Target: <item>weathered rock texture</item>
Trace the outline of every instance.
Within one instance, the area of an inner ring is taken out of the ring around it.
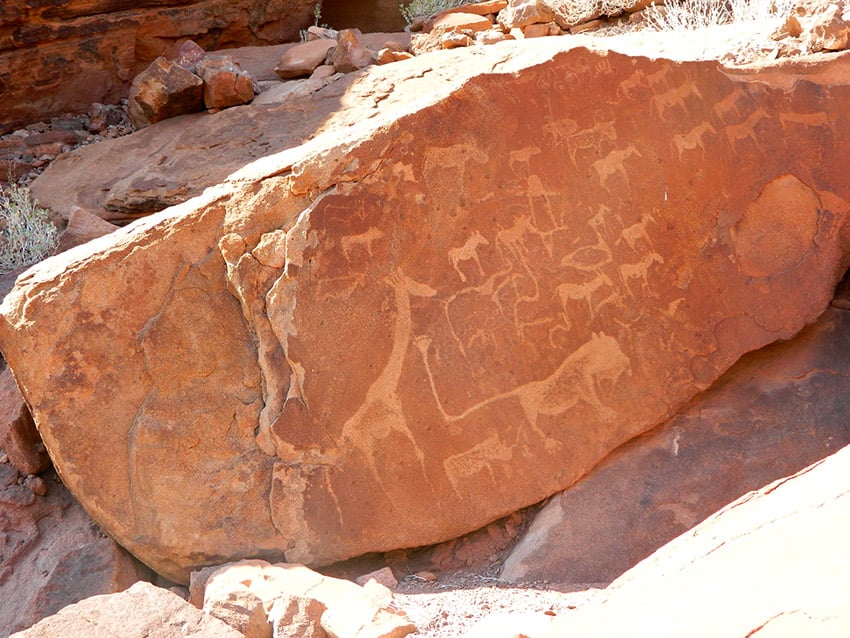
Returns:
[[[799,470],[850,443],[850,426],[847,421],[850,381],[850,312],[830,308],[816,324],[805,329],[790,342],[778,343],[744,357],[706,392],[698,396],[675,419],[618,449],[576,485],[554,498],[541,510],[525,536],[507,559],[500,577],[507,580],[550,581],[581,583],[610,582],[661,546],[743,494]]]
[[[202,196],[30,270],[3,303],[0,343],[63,478],[100,524],[145,561],[173,579],[185,580],[190,567],[239,556],[279,556],[316,565],[371,551],[427,544],[456,536],[566,488],[626,440],[664,421],[748,351],[794,334],[822,313],[846,264],[850,186],[846,179],[848,56],[810,67],[732,74],[712,62],[678,63],[587,51],[505,45],[488,71],[432,104],[413,94],[401,115],[357,123],[342,138],[332,129],[307,144],[256,163]],[[455,78],[466,67],[451,57]],[[109,456],[109,468],[90,461]]]
[[[93,102],[115,102],[125,94],[133,77],[179,41],[191,38],[207,50],[236,46],[273,43],[297,39],[299,29],[310,23],[314,4],[312,0],[284,0],[273,2],[262,0],[144,0],[138,2],[116,2],[112,0],[60,0],[34,3],[23,0],[4,0],[0,9],[0,134],[23,122],[39,120],[66,111],[85,112]]]
[[[556,620],[546,637],[590,638],[632,634],[638,626],[642,635],[664,638],[678,636],[708,637],[725,636],[844,636],[850,632],[850,610],[845,583],[850,560],[846,545],[846,531],[850,522],[850,449],[845,449],[787,479],[779,480],[754,493],[746,495],[670,543],[613,583],[600,601]]]
[[[78,603],[68,606],[30,628],[14,635],[19,638],[44,638],[86,636],[134,638],[243,638],[242,634],[218,619],[205,614],[173,593],[145,582],[139,582],[124,592],[90,597]]]
[[[150,572],[136,561],[94,525],[86,513],[52,473],[42,479],[47,490],[44,496],[36,495],[18,480],[18,475],[9,465],[0,463],[0,601],[0,635],[4,638],[11,633],[25,628],[71,604],[89,596],[121,591],[142,578],[150,577]]]

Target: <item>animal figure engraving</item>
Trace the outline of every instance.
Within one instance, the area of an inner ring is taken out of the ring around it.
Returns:
[[[641,88],[648,87],[647,75],[640,69],[636,69],[628,78],[624,80],[618,85],[617,92],[618,97],[622,99],[631,99],[634,92]]]
[[[601,185],[610,191],[608,184],[609,179],[618,174],[622,176],[628,187],[630,182],[624,164],[625,160],[633,156],[641,157],[640,153],[634,145],[633,143],[624,149],[617,149],[610,152],[607,156],[592,163],[591,167],[597,174]]]
[[[568,146],[572,163],[575,165],[577,154],[579,150],[594,150],[597,154],[601,153],[602,145],[607,141],[612,145],[617,139],[617,134],[613,120],[605,120],[595,115],[595,123],[593,127],[576,132],[569,137]]]
[[[755,110],[743,121],[737,124],[728,125],[725,127],[726,135],[730,145],[736,149],[738,142],[748,139],[752,140],[756,147],[760,150],[761,148],[755,129],[759,122],[768,115],[762,106]]]
[[[699,149],[705,154],[704,137],[707,133],[717,134],[716,129],[707,122],[703,122],[686,133],[674,135],[672,139],[672,145],[678,152],[678,157],[681,161],[685,151]]]
[[[420,351],[436,404],[441,416],[448,422],[459,421],[488,406],[504,400],[517,399],[533,431],[544,440],[549,438],[538,426],[539,415],[559,416],[582,402],[588,405],[604,420],[616,419],[615,411],[606,406],[600,396],[600,391],[611,390],[625,373],[631,374],[631,361],[621,348],[616,339],[603,333],[594,333],[589,340],[567,357],[557,369],[544,379],[527,383],[479,402],[456,415],[448,414],[445,410],[439,396],[429,362],[428,353],[432,340],[427,336],[419,336],[414,342]]]
[[[620,236],[615,243],[616,246],[623,242],[634,252],[638,253],[638,245],[641,240],[646,243],[650,250],[654,248],[653,243],[647,232],[646,227],[649,222],[655,223],[655,218],[650,214],[646,213],[641,216],[640,221],[622,230]]]
[[[485,245],[489,245],[489,241],[477,230],[473,232],[462,246],[449,250],[448,255],[450,261],[454,269],[458,274],[462,282],[467,282],[467,277],[459,267],[461,263],[472,260],[477,266],[480,274],[484,276],[484,271],[481,264],[477,250],[479,246]]]
[[[509,152],[509,166],[511,171],[516,175],[518,174],[517,167],[520,165],[524,165],[527,173],[529,170],[530,161],[532,157],[541,153],[541,148],[534,146],[529,146],[522,149]]]
[[[676,106],[686,111],[687,109],[685,102],[688,97],[693,96],[701,99],[702,95],[695,84],[688,80],[684,80],[682,84],[677,87],[670,89],[664,93],[653,96],[651,100],[651,105],[653,109],[657,111],[659,118],[664,119],[666,115],[666,111]]]
[[[574,120],[567,118],[547,122],[542,126],[542,130],[547,136],[552,138],[554,143],[558,145],[567,143],[569,139],[578,129],[578,125]]]
[[[410,300],[411,296],[431,298],[437,294],[435,290],[424,284],[414,281],[398,269],[383,281],[393,290],[396,309],[391,351],[385,366],[368,389],[360,407],[343,425],[342,437],[363,454],[377,482],[381,485],[380,469],[374,458],[375,441],[386,438],[395,432],[407,439],[412,447],[425,475],[424,455],[407,424],[398,389],[411,338],[412,320]]]
[[[825,126],[829,123],[829,117],[826,112],[803,113],[780,113],[779,117],[783,131],[791,124],[801,125],[807,129],[811,127],[815,128]]]
[[[715,104],[712,110],[715,115],[723,124],[727,124],[732,112],[737,118],[741,117],[739,102],[745,94],[737,87],[721,100]]]
[[[630,286],[630,281],[636,279],[642,281],[641,286],[649,289],[648,272],[654,263],[664,264],[664,258],[659,254],[654,252],[644,256],[639,262],[632,264],[622,264],[618,269],[620,277],[625,287],[633,298],[634,294]]]
[[[364,248],[370,257],[373,257],[372,249],[373,243],[384,236],[384,232],[374,226],[368,230],[359,234],[344,236],[340,238],[340,243],[343,254],[349,263],[351,260],[351,255],[355,248],[360,247]]]
[[[603,306],[616,300],[616,295],[610,295],[596,305],[593,302],[593,294],[605,286],[613,288],[613,284],[608,276],[600,272],[595,278],[589,281],[578,284],[567,282],[559,284],[555,290],[555,295],[560,299],[568,329],[571,325],[568,316],[567,308],[569,301],[583,301],[587,303],[591,322],[595,317],[595,313]]]
[[[460,495],[464,487],[469,485],[471,480],[477,478],[482,472],[486,472],[493,483],[497,483],[497,478],[493,469],[493,462],[510,462],[513,457],[513,447],[502,442],[498,435],[495,433],[466,451],[447,457],[443,463],[444,470],[456,494]]]

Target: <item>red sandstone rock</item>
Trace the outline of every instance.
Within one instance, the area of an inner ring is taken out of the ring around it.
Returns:
[[[845,583],[850,564],[846,543],[846,530],[850,524],[850,448],[845,448],[832,456],[741,498],[670,543],[615,581],[599,600],[555,621],[545,638],[596,638],[632,634],[637,626],[642,634],[659,638],[737,636],[844,636],[850,632],[850,620]]]
[[[21,396],[10,370],[6,368],[0,375],[0,447],[7,455],[12,466],[23,475],[36,474],[50,467],[51,463],[28,409]]]
[[[37,496],[27,487],[16,483],[17,474],[8,464],[0,464],[0,601],[0,633],[4,636],[27,627],[65,606],[90,596],[121,591],[141,578],[149,577],[151,573],[93,525],[91,520],[52,473],[44,481],[47,492],[45,496]]]
[[[191,40],[186,40],[181,44],[170,58],[174,63],[186,69],[191,72],[201,74],[196,72],[198,66],[204,59],[207,53],[198,44]]]
[[[497,19],[504,30],[516,28],[521,28],[534,23],[547,23],[553,21],[555,15],[552,9],[542,0],[510,0],[507,7],[499,12]]]
[[[842,1],[835,3],[814,2],[810,0],[802,0],[795,6],[782,27],[774,37],[780,40],[789,38],[798,43],[801,49],[810,52],[846,50],[850,44],[850,6]]]
[[[555,581],[567,583],[608,583],[663,545],[743,494],[796,471],[850,443],[850,429],[846,417],[846,397],[850,392],[850,313],[830,308],[817,322],[789,341],[746,355],[707,391],[694,399],[680,414],[664,425],[618,449],[577,484],[548,502],[506,561],[500,577],[510,581]]]
[[[622,443],[666,420],[747,352],[791,336],[820,316],[848,262],[850,196],[843,141],[850,90],[843,81],[849,59],[839,55],[813,67],[729,73],[713,62],[678,62],[551,48],[547,38],[452,56],[375,68],[314,94],[312,103],[329,101],[335,115],[296,113],[315,126],[310,143],[259,159],[199,197],[114,235],[114,242],[52,258],[27,272],[3,304],[0,343],[63,476],[103,527],[164,574],[184,581],[190,568],[229,556],[285,557],[317,565],[368,552],[423,545],[457,536],[570,486]],[[338,109],[351,95],[374,96],[361,109]],[[139,162],[147,136],[127,137]],[[91,469],[84,460],[109,455],[111,467]]]
[[[473,13],[455,12],[442,15],[434,20],[430,30],[440,33],[456,32],[461,31],[470,31],[474,32],[490,30],[494,24],[487,18]]]
[[[4,0],[0,26],[4,28],[0,56],[0,134],[25,123],[68,111],[85,112],[93,102],[114,103],[127,94],[130,81],[156,58],[169,52],[176,43],[190,38],[207,50],[296,40],[300,29],[312,19],[314,0],[285,0],[271,3],[264,0],[207,0],[203,1],[165,0],[154,3],[117,3],[112,0],[57,0],[47,3],[34,3],[23,0]]]
[[[333,65],[337,72],[348,73],[365,67],[374,63],[374,55],[361,41],[362,34],[357,29],[345,29],[339,32],[336,46],[329,54],[328,63]]]
[[[66,607],[27,630],[16,634],[16,638],[48,638],[82,636],[120,636],[124,638],[243,638],[242,634],[219,620],[203,613],[173,593],[145,582],[138,582],[123,593],[95,596]]]
[[[250,75],[238,67],[231,59],[224,57],[208,56],[197,65],[197,72],[203,81],[203,99],[205,108],[225,108],[250,103],[254,98],[255,94],[254,83]]]
[[[318,39],[309,41],[295,46],[288,50],[281,58],[275,70],[280,78],[287,79],[308,76],[320,65],[324,62],[329,50],[336,46],[336,41],[329,39]]]
[[[202,78],[163,57],[159,57],[143,72],[134,79],[129,94],[128,111],[135,128],[142,128],[152,123],[182,114],[198,111],[203,108],[204,91]]]

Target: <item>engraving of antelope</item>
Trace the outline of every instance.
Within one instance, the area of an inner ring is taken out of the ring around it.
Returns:
[[[576,158],[579,150],[594,150],[598,153],[601,153],[601,149],[606,140],[612,145],[617,139],[617,132],[615,128],[613,119],[607,120],[600,118],[598,112],[594,116],[595,123],[593,127],[576,132],[569,137],[568,143],[568,147],[572,163],[576,166]]]
[[[478,253],[478,247],[484,245],[491,243],[476,230],[471,234],[463,245],[449,250],[448,257],[454,269],[458,274],[462,282],[467,282],[467,277],[459,267],[461,263],[472,260],[477,266],[480,274],[484,276],[484,271],[482,267]]]
[[[721,100],[715,104],[712,110],[715,115],[723,124],[727,124],[730,115],[734,113],[737,118],[741,117],[739,102],[745,95],[741,89],[735,87],[732,91]]]

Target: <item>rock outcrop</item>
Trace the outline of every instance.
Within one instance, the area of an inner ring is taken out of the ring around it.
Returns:
[[[844,636],[850,631],[850,616],[845,581],[850,562],[845,533],[850,521],[850,448],[845,448],[829,458],[741,498],[669,544],[614,582],[599,601],[555,621],[545,637],[591,638],[633,634],[637,626],[642,634],[663,638],[686,635],[696,637],[737,636]]]
[[[500,577],[510,581],[551,581],[565,583],[608,583],[663,545],[745,493],[790,474],[850,444],[847,408],[850,350],[850,312],[831,308],[814,324],[788,342],[775,344],[746,356],[672,420],[618,449],[581,481],[553,499],[537,514],[527,533],[508,557]]]
[[[15,634],[16,638],[53,638],[57,636],[121,636],[125,638],[244,638],[241,633],[218,619],[205,614],[173,593],[145,582],[138,582],[125,592],[90,597],[80,602],[66,607],[24,631]]]
[[[183,0],[131,3],[108,0],[60,0],[47,3],[34,3],[21,0],[5,0],[0,14],[0,134],[19,125],[66,112],[86,112],[94,102],[116,102],[126,95],[130,81],[156,58],[184,39],[193,39],[207,50],[238,46],[275,43],[298,39],[298,30],[311,22],[314,0],[287,0],[271,3],[261,0]]]
[[[483,75],[450,57],[454,88],[427,99],[388,90],[381,117],[357,121],[341,135],[329,124],[307,144],[253,163],[203,195],[29,270],[3,304],[0,343],[63,479],[108,532],[162,574],[184,582],[192,567],[249,555],[320,565],[362,553],[427,544],[456,536],[568,487],[624,442],[664,421],[729,368],[742,354],[795,334],[823,312],[848,262],[850,187],[846,179],[848,57],[839,55],[816,65],[730,72],[714,62],[670,62],[581,49],[562,50],[529,42],[469,55],[492,62]],[[109,456],[108,468],[90,461]]]
[[[72,497],[52,472],[23,482],[10,465],[0,462],[0,601],[0,634],[3,638],[16,631],[26,628],[66,606],[91,596],[122,591],[137,581],[152,576],[149,572],[95,526],[82,508]],[[39,494],[34,494],[32,482],[40,482]]]

